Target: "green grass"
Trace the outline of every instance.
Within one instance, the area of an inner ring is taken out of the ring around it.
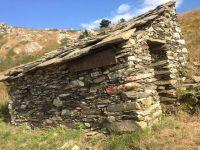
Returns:
[[[126,134],[119,136],[115,136],[110,139],[107,140],[106,145],[106,149],[115,150],[127,150],[136,149],[134,150],[138,149],[139,150],[140,148],[140,141],[145,137],[149,135],[150,135],[150,131],[151,130],[147,129],[143,131],[138,131],[130,134]]]
[[[186,16],[184,19],[180,19],[180,23],[183,34],[186,41],[186,47],[188,48],[189,54],[189,63],[192,64],[195,62],[200,63],[200,31],[199,33],[200,22],[199,15],[200,13],[193,15],[189,17]],[[189,75],[200,75],[199,68],[197,68],[191,69],[193,68],[189,69]]]
[[[143,143],[144,139],[152,136],[157,134],[165,128],[169,127],[174,128],[175,124],[172,120],[165,120],[160,124],[156,126],[151,130],[147,129],[143,131],[138,131],[133,133],[121,135],[110,136],[99,138],[92,137],[91,139],[87,139],[84,133],[84,130],[80,129],[69,129],[63,126],[41,130],[41,129],[32,130],[25,126],[13,127],[1,120],[0,123],[0,149],[4,149],[8,150],[17,149],[27,150],[31,149],[35,150],[40,149],[49,150],[58,149],[70,141],[74,141],[74,144],[72,146],[75,144],[79,145],[80,148],[82,148],[86,145],[93,145],[93,147],[101,147],[101,150],[130,150],[134,149],[135,150],[140,149],[143,147],[150,149],[153,149],[158,143],[153,142]],[[68,147],[69,149],[72,147]]]
[[[6,39],[4,39],[3,35],[0,35],[0,50],[2,46],[7,42]]]
[[[139,150],[144,148],[147,149],[152,150],[154,149],[160,144],[153,141],[148,142],[144,142],[145,140],[148,141],[150,140],[147,140],[154,136],[160,134],[160,132],[167,128],[173,129],[178,127],[179,126],[180,126],[178,122],[176,121],[171,117],[163,117],[163,118],[160,123],[157,124],[151,127],[153,128],[150,129],[148,128],[144,130],[140,130],[129,134],[114,136],[112,138],[108,138],[106,142],[105,143],[105,149],[114,150]]]
[[[9,117],[8,106],[8,101],[9,97],[7,93],[6,88],[3,84],[0,83],[0,119],[6,122],[8,122],[10,115]]]
[[[33,61],[41,57],[37,55],[36,56],[34,55],[25,55],[27,54],[22,55],[18,55],[14,54],[15,53],[11,50],[10,50],[7,55],[7,57],[3,59],[0,63],[0,71],[4,71],[16,66],[20,66],[19,65],[28,63]]]
[[[0,124],[0,149],[13,150],[13,149],[22,150],[29,150],[31,149],[36,150],[40,149],[47,150],[51,150],[58,149],[64,145],[67,142],[71,140],[75,141],[78,143],[81,139],[82,134],[83,136],[83,130],[72,130],[62,126],[55,128],[48,129],[44,130],[32,130],[28,128],[25,126],[17,127],[15,128],[1,121]]]
[[[13,67],[14,67],[24,64],[34,61],[38,59],[42,56],[44,55],[42,54],[49,52],[58,48],[58,45],[52,44],[48,47],[45,47],[47,48],[43,51],[35,55],[36,54],[31,55],[24,53],[18,55],[12,50],[14,49],[10,49],[7,54],[6,57],[1,57],[0,60],[0,72],[5,71]]]
[[[29,54],[25,53],[25,52],[20,54],[16,54],[13,50],[13,49],[22,45],[24,45],[28,43],[29,42],[23,41],[21,42],[20,42],[13,47],[13,48],[9,50],[5,57],[1,57],[0,55],[0,72],[5,71],[11,68],[24,64],[34,61],[38,59],[45,54],[45,53],[50,52],[53,50],[58,49],[59,45],[60,46],[59,44],[51,43],[46,47],[45,47],[43,51],[41,51],[36,54]],[[0,39],[1,41],[1,36]]]

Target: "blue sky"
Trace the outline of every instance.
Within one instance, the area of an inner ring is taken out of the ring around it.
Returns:
[[[111,20],[115,23],[121,18],[129,19],[157,6],[170,0],[0,0],[0,21],[14,26],[18,26],[37,29],[50,28],[71,29],[94,28],[98,27],[99,23],[101,19],[106,18]],[[179,0],[177,7],[178,13],[181,13],[194,8],[200,8],[200,0]]]

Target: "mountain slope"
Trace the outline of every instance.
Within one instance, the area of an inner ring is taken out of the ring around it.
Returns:
[[[1,23],[0,26],[0,71],[3,71],[15,66],[32,61],[36,59],[45,53],[56,49],[61,45],[62,45],[62,42],[66,40],[71,41],[75,40],[79,36],[79,32],[78,31],[66,30],[56,30],[58,29],[50,30],[34,30],[16,27],[14,27]]]
[[[189,53],[189,60],[190,64],[189,69],[189,74],[191,75],[195,74],[196,75],[200,75],[200,70],[199,72],[200,66],[200,9],[196,9],[187,12],[180,15],[179,16],[179,20],[182,30],[183,33],[186,41],[186,45],[188,49]]]

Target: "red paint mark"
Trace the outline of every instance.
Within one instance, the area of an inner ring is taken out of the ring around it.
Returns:
[[[115,92],[116,91],[115,87],[110,87],[106,89],[106,92],[109,94],[111,94]]]
[[[121,91],[127,90],[129,88],[125,85],[121,85],[119,86],[106,88],[106,92],[109,94],[111,94]]]
[[[120,91],[124,91],[128,89],[129,87],[130,89],[131,84],[129,83],[125,84],[119,86],[111,87],[106,88],[106,92],[109,94],[113,94]],[[134,75],[132,75],[126,79],[129,81],[133,81],[137,80],[136,76]]]
[[[136,76],[132,75],[129,77],[128,76],[128,81],[135,81],[136,80]]]

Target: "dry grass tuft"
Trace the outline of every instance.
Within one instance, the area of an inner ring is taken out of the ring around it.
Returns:
[[[184,37],[186,41],[186,47],[188,48],[189,52],[189,63],[190,61],[189,70],[189,75],[200,75],[200,70],[199,72],[200,66],[200,29],[200,9],[195,9],[197,10],[193,10],[181,15],[179,15],[179,20]]]
[[[5,86],[4,84],[0,83],[0,119],[2,119],[7,122],[7,120],[8,122],[10,117],[9,116],[8,105],[8,101],[9,97]]]

